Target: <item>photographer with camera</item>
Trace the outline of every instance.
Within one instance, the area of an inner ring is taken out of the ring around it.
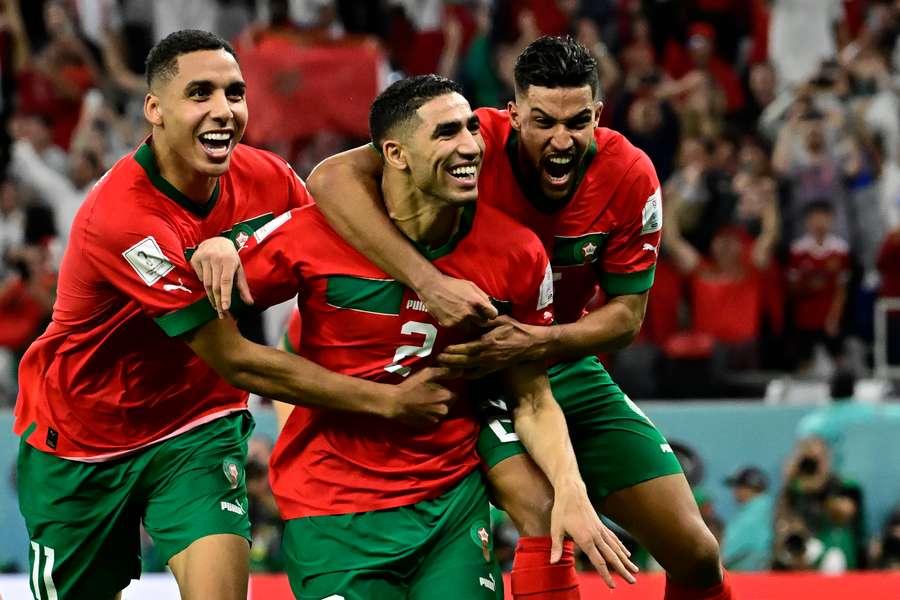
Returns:
[[[786,467],[784,488],[776,505],[775,518],[774,568],[785,570],[815,570],[828,573],[838,573],[864,567],[862,491],[858,485],[841,477],[832,470],[830,452],[824,441],[815,436],[800,441]]]

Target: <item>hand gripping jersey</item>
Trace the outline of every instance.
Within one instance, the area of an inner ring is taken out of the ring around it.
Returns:
[[[206,295],[187,259],[201,241],[224,233],[241,242],[282,212],[311,202],[304,185],[284,161],[270,153],[239,145],[234,151],[228,172],[220,177],[208,203],[201,206],[184,196],[160,175],[149,142],[116,163],[93,188],[75,218],[60,272],[57,298],[50,327],[24,354],[19,371],[20,390],[15,411],[14,431],[38,449],[65,458],[87,461],[107,460],[180,433],[245,406],[247,394],[225,383],[176,336],[192,328],[191,320],[170,312],[192,304]]]
[[[303,325],[296,350],[301,355],[333,371],[381,382],[396,383],[427,365],[447,345],[475,337],[477,332],[465,333],[440,327],[416,295],[375,267],[332,230],[316,206],[289,212],[257,232],[240,253],[257,306],[265,306],[288,299],[298,292]],[[408,505],[437,496],[450,489],[479,464],[475,448],[479,427],[468,402],[461,398],[440,426],[418,431],[388,420],[322,409],[295,407],[279,438],[271,460],[271,484],[283,518],[362,512]],[[489,206],[464,208],[458,231],[446,245],[425,253],[443,273],[471,280],[492,297],[504,312],[526,323],[545,325],[552,321],[552,281],[546,253],[533,234]],[[457,392],[465,393],[461,381]]]
[[[576,189],[567,202],[550,202],[537,193],[525,193],[533,188],[523,184],[517,161],[517,135],[510,125],[507,112],[488,108],[477,109],[486,146],[479,185],[479,203],[492,205],[535,232],[544,244],[551,259],[555,284],[555,311],[558,322],[567,323],[577,320],[599,287],[608,296],[646,292],[652,285],[662,225],[662,211],[660,185],[650,159],[617,132],[604,128],[595,129],[593,142],[577,175]]]

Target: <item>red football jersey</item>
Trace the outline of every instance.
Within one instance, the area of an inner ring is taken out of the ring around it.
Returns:
[[[838,290],[849,278],[850,263],[848,243],[836,235],[828,235],[821,244],[807,234],[791,244],[787,278],[794,288],[791,293],[794,323],[797,328],[803,330],[822,330]]]
[[[304,185],[285,162],[271,153],[240,145],[234,150],[229,171],[219,178],[208,204],[201,206],[184,196],[160,175],[150,146],[146,144],[116,163],[92,189],[75,218],[60,272],[57,298],[50,327],[25,353],[19,369],[20,390],[15,411],[14,430],[36,448],[66,458],[88,461],[112,459],[245,407],[247,394],[225,383],[176,336],[201,323],[202,314],[169,313],[189,306],[210,309],[203,289],[187,259],[199,242],[223,233],[241,241],[282,212],[311,202]]]
[[[662,211],[660,185],[649,157],[617,132],[604,128],[595,128],[594,139],[579,173],[574,193],[564,205],[546,200],[540,194],[523,191],[517,160],[517,135],[510,125],[507,112],[488,108],[477,109],[486,146],[479,185],[479,202],[490,204],[534,231],[543,242],[551,259],[556,287],[554,304],[557,319],[564,323],[577,320],[599,288],[608,295],[643,293],[652,286],[662,226]]]
[[[295,344],[299,354],[333,371],[386,383],[400,383],[405,376],[428,365],[445,346],[477,336],[439,327],[416,295],[385,274],[343,240],[327,223],[317,206],[288,212],[257,232],[240,253],[257,305],[267,306],[298,295],[303,330]],[[414,430],[390,421],[320,409],[295,407],[279,438],[271,459],[271,486],[284,518],[369,511],[408,505],[440,495],[479,465],[475,448],[479,426],[468,403],[460,400],[440,425],[427,431]],[[522,322],[547,326],[552,320],[552,278],[544,248],[532,233],[489,206],[466,207],[457,232],[447,244],[433,251],[422,250],[442,272],[471,280],[492,297],[500,309]],[[466,392],[460,380],[458,393]]]

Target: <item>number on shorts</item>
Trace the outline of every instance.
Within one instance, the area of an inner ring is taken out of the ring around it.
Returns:
[[[501,443],[506,443],[519,441],[519,437],[515,431],[506,431],[500,419],[491,419],[487,424],[497,437]],[[511,421],[507,419],[503,419],[506,423],[511,423]]]
[[[52,578],[52,574],[55,558],[55,553],[54,549],[47,546],[41,546],[32,540],[31,545],[34,552],[34,560],[32,570],[32,581],[35,600],[43,600],[39,584],[41,556],[43,547],[44,565],[42,576],[44,586],[46,590],[47,600],[58,600],[57,591]]]
[[[406,377],[410,374],[410,368],[399,364],[405,359],[412,356],[421,357],[426,357],[431,354],[437,335],[437,328],[431,324],[413,321],[404,322],[400,332],[405,335],[417,334],[426,336],[422,346],[415,346],[407,345],[401,346],[397,349],[393,358],[393,362],[384,367],[386,371]]]

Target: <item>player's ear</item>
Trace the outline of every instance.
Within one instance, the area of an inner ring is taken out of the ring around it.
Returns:
[[[386,164],[391,167],[400,170],[405,170],[408,166],[404,148],[400,142],[396,140],[384,140],[382,147],[382,151]]]
[[[144,106],[144,115],[146,120],[151,124],[155,126],[162,126],[162,117],[159,104],[159,97],[150,91],[145,97]]]
[[[508,103],[507,109],[511,125],[513,129],[517,130],[517,131],[521,129],[521,117],[518,111],[517,105],[515,101],[511,99]]]
[[[603,102],[597,100],[594,104],[594,126],[597,127],[599,126],[600,116],[603,110],[604,106]]]

